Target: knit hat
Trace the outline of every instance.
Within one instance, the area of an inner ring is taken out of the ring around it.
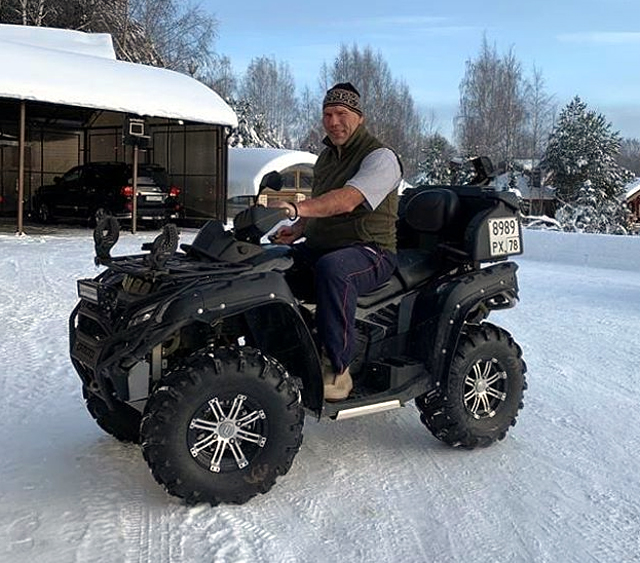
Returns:
[[[356,88],[349,82],[344,83],[339,83],[328,90],[323,101],[323,108],[330,106],[340,105],[346,107],[360,115],[363,114],[360,103],[360,94]]]

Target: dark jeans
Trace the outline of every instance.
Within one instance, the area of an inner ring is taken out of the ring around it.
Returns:
[[[369,244],[355,245],[323,253],[308,248],[304,243],[293,245],[295,265],[288,278],[296,295],[302,298],[311,297],[309,289],[315,288],[316,314],[316,323],[321,344],[336,373],[342,373],[352,360],[355,353],[355,315],[358,296],[373,291],[389,279],[397,266],[396,254]]]

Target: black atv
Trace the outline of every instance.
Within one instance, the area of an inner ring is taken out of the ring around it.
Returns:
[[[350,368],[356,386],[346,401],[324,402],[320,359],[315,338],[314,304],[294,294],[285,276],[292,263],[290,247],[259,243],[283,219],[282,210],[254,206],[237,216],[230,231],[219,221],[206,222],[191,244],[179,246],[177,227],[169,225],[137,255],[111,257],[110,250],[119,237],[116,219],[104,217],[94,232],[97,263],[108,267],[94,279],[78,280],[79,302],[70,317],[70,349],[72,361],[82,381],[87,408],[102,429],[120,440],[138,442],[157,482],[188,503],[242,503],[272,487],[276,478],[289,470],[300,447],[305,412],[337,420],[399,408],[414,398],[422,423],[441,441],[466,448],[483,447],[504,438],[522,406],[526,368],[520,348],[507,331],[485,320],[491,311],[513,307],[518,297],[517,265],[506,257],[523,252],[517,197],[483,185],[407,188],[400,199],[398,269],[387,284],[359,298],[357,314],[358,353]]]

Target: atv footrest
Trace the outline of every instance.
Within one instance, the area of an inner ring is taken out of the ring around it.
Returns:
[[[410,358],[388,358],[382,361],[370,363],[367,367],[366,380],[368,385],[379,391],[394,389],[402,387],[412,380],[421,375],[426,373],[424,363],[416,361]]]

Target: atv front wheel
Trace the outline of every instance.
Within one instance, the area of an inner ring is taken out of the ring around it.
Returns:
[[[189,504],[208,502],[213,505],[220,503],[244,503],[257,494],[269,491],[278,476],[288,472],[301,443],[304,415],[298,388],[280,364],[253,349],[245,347],[241,349],[221,348],[212,353],[195,356],[186,367],[178,369],[168,376],[151,396],[146,407],[141,431],[143,453],[155,479],[171,494],[184,499]]]
[[[467,325],[461,335],[448,376],[437,391],[416,398],[416,404],[421,414],[421,421],[438,439],[450,445],[469,448],[484,447],[504,438],[509,428],[515,424],[518,413],[523,404],[522,400],[526,384],[526,366],[522,358],[522,350],[507,331],[489,323],[478,325]]]
[[[83,385],[83,395],[87,409],[100,428],[120,441],[138,443],[140,442],[140,427],[142,416],[140,412],[126,404],[114,399],[115,406],[114,410],[110,410],[106,403],[99,397],[91,392]]]

